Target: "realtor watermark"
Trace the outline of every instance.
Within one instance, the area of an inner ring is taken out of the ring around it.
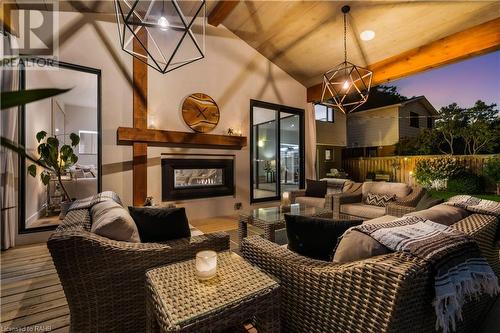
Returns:
[[[23,327],[7,327],[2,325],[1,327],[0,325],[0,332],[48,332],[52,331],[52,326],[48,325],[38,325]]]
[[[57,9],[58,5],[57,1],[23,1],[21,7],[14,6],[15,2],[11,0],[1,2],[4,24],[12,30],[9,38],[3,38],[2,53],[2,66],[17,66],[22,59],[30,59],[31,66],[36,67],[44,67],[54,62],[58,57],[58,13]]]

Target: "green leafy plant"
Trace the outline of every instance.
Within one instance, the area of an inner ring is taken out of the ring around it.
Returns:
[[[463,194],[479,194],[484,192],[484,179],[480,176],[468,171],[464,171],[450,178],[447,183],[447,190],[451,192]]]
[[[415,172],[415,178],[418,183],[426,187],[431,187],[433,182],[442,180],[446,180],[460,174],[460,173],[464,171],[464,167],[454,158],[450,157],[443,157],[445,156],[439,158],[425,159],[418,160],[416,163]]]
[[[487,160],[484,167],[484,175],[496,183],[496,191],[500,196],[500,155],[495,155],[495,156]]]
[[[56,137],[51,136],[47,137],[47,132],[41,131],[36,134],[36,138],[38,143],[37,151],[40,156],[36,163],[30,165],[27,170],[31,176],[36,177],[37,171],[36,164],[37,164],[43,166],[44,170],[40,174],[41,181],[44,185],[48,185],[52,175],[56,176],[60,186],[64,193],[64,195],[67,200],[71,200],[65,188],[61,178],[67,169],[73,165],[78,161],[78,156],[75,155],[72,147],[76,147],[79,143],[80,139],[78,135],[74,133],[70,134],[71,145],[64,144],[59,148],[60,142]]]

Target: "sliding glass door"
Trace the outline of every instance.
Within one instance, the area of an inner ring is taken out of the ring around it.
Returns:
[[[279,200],[283,192],[303,188],[304,182],[304,110],[258,101],[252,100],[250,113],[251,159],[251,202],[257,202]]]

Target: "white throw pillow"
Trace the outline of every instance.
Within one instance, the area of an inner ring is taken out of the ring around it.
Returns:
[[[138,243],[140,239],[137,227],[128,210],[117,203],[113,201],[106,201],[94,205],[91,209],[92,222],[91,231],[98,235],[109,238],[114,240]]]

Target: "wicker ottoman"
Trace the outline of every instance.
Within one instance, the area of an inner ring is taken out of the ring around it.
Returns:
[[[217,276],[207,281],[199,281],[195,275],[195,261],[191,260],[150,270],[146,274],[147,321],[147,332],[211,332],[230,329],[234,332],[240,329],[244,323],[251,322],[257,329],[259,333],[274,332],[280,332],[279,307],[279,285],[271,278],[236,254],[229,252],[223,252],[218,254]]]

